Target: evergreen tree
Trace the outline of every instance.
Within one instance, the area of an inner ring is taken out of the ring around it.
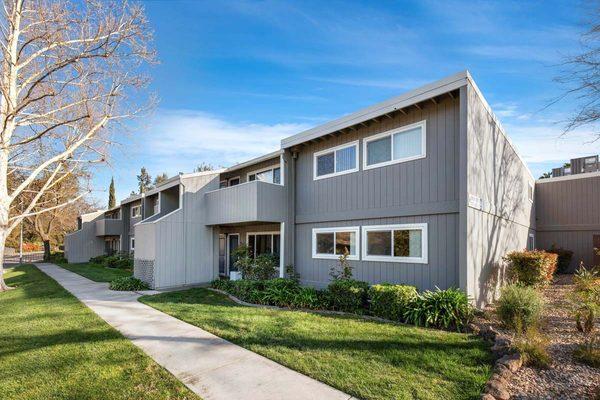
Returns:
[[[151,183],[152,183],[152,179],[150,175],[148,173],[145,167],[141,167],[140,175],[137,175],[139,191],[140,194],[144,193],[148,190],[152,188]]]
[[[156,176],[153,183],[155,185],[153,186],[157,186],[164,182],[168,179],[168,175],[164,172],[161,174]]]
[[[114,177],[111,177],[111,183],[110,181],[109,191],[108,208],[111,209],[115,207],[116,205],[115,188],[114,181]]]

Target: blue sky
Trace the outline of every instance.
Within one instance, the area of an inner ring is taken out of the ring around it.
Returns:
[[[93,179],[94,196],[103,206],[110,177],[114,175],[119,200],[136,188],[136,175],[142,165],[152,174],[188,172],[201,162],[219,166],[227,166],[277,149],[282,138],[464,69],[469,69],[482,91],[535,176],[571,158],[600,152],[600,144],[591,142],[591,129],[585,129],[561,138],[561,123],[575,104],[568,100],[546,110],[544,106],[562,91],[553,79],[559,72],[562,58],[578,51],[580,34],[585,30],[590,4],[583,2],[480,2],[318,1],[217,1],[149,0],[144,2],[153,32],[160,63],[150,69],[153,80],[151,89],[160,99],[158,107],[139,129],[119,139],[120,145],[113,150],[110,166],[99,169]]]

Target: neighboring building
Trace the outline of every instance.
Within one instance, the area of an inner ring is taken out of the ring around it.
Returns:
[[[543,249],[549,249],[554,245],[574,252],[570,268],[573,272],[582,261],[586,266],[600,266],[600,257],[593,248],[600,249],[600,172],[592,172],[575,173],[572,175],[541,179],[536,182],[536,204],[537,238],[536,247]],[[572,162],[573,166],[578,165]]]
[[[562,167],[552,169],[552,177],[557,177],[573,175],[591,172],[596,172],[600,171],[599,155],[583,157],[580,158],[572,159],[566,164]]]
[[[328,285],[330,268],[344,251],[348,251],[355,278],[373,283],[388,282],[415,285],[421,290],[459,286],[481,306],[492,298],[503,276],[502,258],[507,252],[535,245],[534,179],[516,151],[469,74],[465,71],[282,140],[281,150],[224,170],[177,176],[140,198],[144,220],[125,229],[134,241],[135,274],[155,288],[161,288],[204,283],[233,270],[231,252],[241,244],[248,244],[252,254],[273,253],[280,255],[280,276],[284,275],[285,265],[294,264],[303,284],[321,287]],[[67,257],[75,257],[74,245],[68,244]],[[169,209],[163,209],[167,198],[171,201]],[[180,194],[175,203],[175,187]],[[153,217],[145,211],[155,209]]]

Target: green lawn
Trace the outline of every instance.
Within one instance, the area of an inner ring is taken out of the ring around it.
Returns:
[[[284,311],[240,306],[220,294],[201,288],[141,297],[140,301],[271,359],[359,398],[374,399],[478,399],[491,371],[491,357],[485,344],[473,336],[365,320],[358,318],[321,315],[297,311]]]
[[[108,268],[101,265],[90,263],[78,263],[74,264],[60,263],[58,265],[70,271],[78,274],[96,282],[110,282],[117,278],[132,275],[132,270],[128,269],[124,269]]]
[[[7,283],[17,288],[0,294],[0,374],[0,396],[3,400],[98,399],[199,399],[176,379],[54,281],[33,266],[25,265],[8,270]]]

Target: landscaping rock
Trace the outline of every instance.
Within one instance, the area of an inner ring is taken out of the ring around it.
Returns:
[[[507,390],[506,386],[497,380],[492,380],[487,383],[485,391],[496,399],[499,400],[510,400],[510,395]]]
[[[484,393],[481,397],[481,400],[496,400],[496,398],[495,397],[488,393]]]
[[[496,365],[493,372],[494,375],[500,376],[507,380],[512,376],[512,373],[505,365],[501,364],[496,364]]]
[[[518,354],[509,354],[511,355],[506,355],[501,358],[497,361],[497,363],[505,366],[512,372],[516,372],[522,365],[522,359],[520,355]]]

